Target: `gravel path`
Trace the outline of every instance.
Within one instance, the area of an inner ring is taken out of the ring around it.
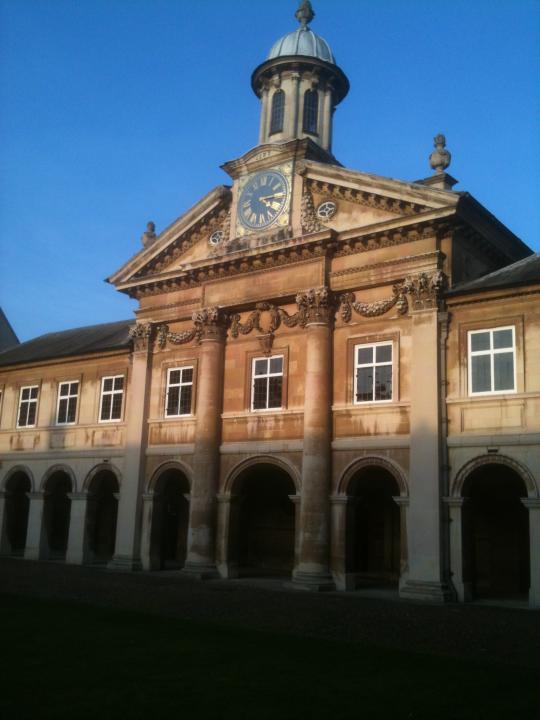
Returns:
[[[177,573],[119,573],[101,569],[0,558],[0,592],[15,595],[81,601],[96,605],[129,609],[263,630],[299,634],[488,661],[500,662],[540,669],[540,611],[478,605],[432,605],[362,596],[362,593],[334,593],[314,594],[288,589],[276,580],[197,581]]]

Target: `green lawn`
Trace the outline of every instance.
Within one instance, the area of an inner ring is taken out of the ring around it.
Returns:
[[[83,605],[0,596],[1,637],[0,672],[0,720],[114,718],[121,720],[173,718],[257,719],[372,718],[488,720],[527,717],[538,709],[540,674],[519,668],[471,662],[309,638],[252,631],[131,612],[97,608]]]

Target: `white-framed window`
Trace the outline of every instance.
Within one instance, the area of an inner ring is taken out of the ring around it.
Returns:
[[[482,395],[515,392],[516,388],[515,329],[514,326],[468,331],[468,379],[470,395]]]
[[[167,381],[165,407],[165,417],[174,417],[190,415],[192,410],[193,380],[194,368],[190,365],[189,367],[173,368],[168,369],[167,374]]]
[[[251,410],[263,410],[278,409],[282,408],[283,400],[283,378],[284,358],[283,354],[278,356],[253,358],[252,362],[251,405]]]
[[[76,421],[78,397],[79,393],[79,381],[68,381],[59,383],[58,390],[57,410],[56,419],[56,424],[61,425],[70,424],[74,424]]]
[[[393,399],[393,344],[391,341],[356,345],[354,349],[354,404],[370,402],[387,402]]]
[[[26,386],[20,388],[19,405],[17,419],[17,427],[33,427],[36,425],[39,390],[39,386]]]
[[[121,420],[122,416],[123,399],[124,391],[124,375],[110,376],[102,378],[99,418],[99,422],[108,422]]]

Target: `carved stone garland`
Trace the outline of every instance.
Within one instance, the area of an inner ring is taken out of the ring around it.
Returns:
[[[324,229],[324,227],[317,217],[311,192],[308,187],[304,184],[304,190],[301,202],[301,224],[303,233],[308,234],[314,233]]]
[[[129,338],[132,339],[134,351],[140,351],[145,350],[150,342],[152,337],[152,325],[149,323],[137,323],[130,327],[128,333]]]
[[[440,296],[446,285],[446,277],[442,271],[438,270],[431,275],[424,273],[406,278],[402,283],[393,285],[391,298],[367,303],[357,302],[354,293],[346,293],[340,296],[341,316],[344,322],[349,323],[352,317],[352,311],[363,317],[376,317],[384,314],[389,311],[392,307],[397,306],[399,316],[408,313],[409,306],[408,295],[412,297],[413,309],[418,310],[438,307]]]
[[[192,316],[192,320],[194,325],[192,329],[178,333],[170,332],[168,326],[164,324],[157,326],[157,339],[158,345],[162,350],[166,345],[168,341],[174,344],[184,344],[190,342],[195,339],[199,343],[204,339],[220,339],[224,337],[227,318],[221,309],[217,307],[211,307],[195,311]]]
[[[296,299],[298,310],[295,314],[291,315],[284,309],[267,302],[257,303],[254,310],[250,314],[245,322],[241,322],[239,313],[231,316],[231,336],[236,339],[240,334],[246,335],[255,330],[261,333],[258,337],[262,352],[267,354],[271,352],[276,330],[280,327],[281,323],[288,327],[294,327],[298,326],[304,328],[309,322],[328,322],[331,314],[330,294],[328,288],[322,287],[308,290],[297,294]],[[264,327],[261,321],[261,315],[266,312],[270,316],[268,325]]]

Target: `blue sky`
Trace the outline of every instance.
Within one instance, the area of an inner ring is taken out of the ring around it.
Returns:
[[[259,107],[250,87],[250,73],[264,59],[275,39],[296,28],[294,0],[0,0],[0,135],[3,143],[0,170],[0,302],[21,340],[50,331],[131,317],[135,304],[102,281],[140,249],[140,235],[151,218],[161,230],[215,185],[229,181],[218,166],[252,148],[257,142]],[[533,249],[540,250],[540,1],[530,0],[313,0],[316,17],[311,27],[331,44],[338,62],[351,81],[351,92],[335,113],[334,154],[346,167],[411,181],[431,174],[427,161],[436,132],[445,132],[453,160],[449,170],[460,182],[456,189],[469,191]]]

